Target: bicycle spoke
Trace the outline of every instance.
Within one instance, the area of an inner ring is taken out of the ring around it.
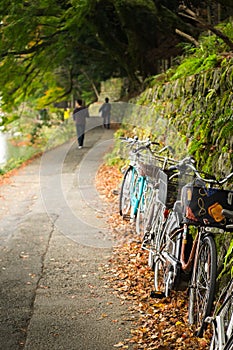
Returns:
[[[206,317],[210,314],[213,302],[215,289],[216,277],[216,267],[217,263],[216,252],[216,247],[212,236],[206,236],[201,243],[200,249],[198,253],[196,269],[194,272],[195,279],[192,282],[190,293],[189,315],[189,319],[190,323],[194,323],[198,329],[197,334],[200,335],[202,334],[205,326],[204,321]]]
[[[205,310],[208,301],[208,297],[210,289],[210,273],[211,265],[209,247],[205,246],[202,253],[199,263],[196,289],[197,291],[197,305],[199,310],[200,311],[196,314],[200,316],[198,318],[199,320],[202,316],[203,310]]]
[[[119,209],[120,213],[123,217],[125,217],[129,216],[130,212],[131,204],[131,199],[135,184],[138,175],[135,169],[131,166],[126,170],[126,171],[123,179],[121,188],[120,197]]]

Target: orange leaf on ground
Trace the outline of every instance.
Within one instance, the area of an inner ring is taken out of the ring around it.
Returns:
[[[210,329],[205,333],[205,337],[200,339],[195,337],[193,328],[188,324],[188,295],[187,291],[172,292],[170,297],[158,300],[151,298],[150,293],[153,288],[153,272],[147,265],[148,257],[147,252],[141,249],[141,243],[140,239],[135,232],[135,226],[129,222],[122,219],[119,213],[119,195],[114,194],[119,187],[122,175],[116,167],[110,167],[102,164],[96,176],[96,185],[99,192],[109,204],[109,209],[106,215],[106,219],[111,229],[111,234],[116,239],[117,244],[108,263],[101,267],[104,274],[103,278],[109,287],[110,291],[114,290],[114,294],[120,299],[121,304],[127,305],[129,314],[133,315],[132,322],[131,338],[114,345],[114,347],[125,348],[128,344],[131,349],[140,350],[140,349],[153,350],[195,350],[200,349],[205,350],[209,349]]]

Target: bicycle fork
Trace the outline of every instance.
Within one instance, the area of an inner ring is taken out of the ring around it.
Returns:
[[[143,193],[145,181],[145,178],[142,176],[140,176],[137,180],[134,192],[132,194],[131,204],[130,217],[130,222],[134,222],[136,216],[138,211],[140,199],[141,199]]]
[[[180,262],[176,257],[169,254],[168,252],[164,251],[163,254],[163,256],[166,260],[166,262],[170,263],[169,269],[165,282],[165,294],[166,298],[168,296],[171,289],[173,289],[174,282],[180,268]]]
[[[196,250],[199,249],[201,234],[202,233],[197,234],[193,243],[191,251],[187,262],[186,263],[185,256],[185,251],[187,243],[188,226],[184,223],[182,235],[181,250],[178,249],[178,250],[175,254],[171,254],[167,251],[163,251],[163,256],[170,265],[169,270],[166,281],[166,291],[167,291],[171,290],[174,286],[175,281],[177,276],[179,279],[180,270],[183,270],[185,272],[189,272],[191,268],[193,261],[195,258]],[[180,230],[180,229],[176,231],[175,231],[174,235],[178,235],[177,234]],[[179,257],[179,252],[180,250],[180,255]],[[171,242],[172,244],[172,239]]]

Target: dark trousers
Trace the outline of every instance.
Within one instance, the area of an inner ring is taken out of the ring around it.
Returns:
[[[85,129],[85,125],[77,125],[76,123],[76,128],[77,138],[79,146],[83,146],[84,141]]]
[[[103,124],[105,128],[110,129],[110,116],[104,116],[103,120]]]

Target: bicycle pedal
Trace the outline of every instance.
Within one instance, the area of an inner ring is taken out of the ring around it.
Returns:
[[[112,192],[113,195],[119,195],[119,190],[115,189],[113,189]]]
[[[154,298],[161,299],[165,298],[166,296],[164,292],[157,291],[153,291],[150,293],[150,297]]]
[[[124,214],[123,217],[124,220],[129,221],[130,220],[130,216],[126,214]]]
[[[147,241],[142,241],[142,247],[146,249],[150,249],[150,243]]]

